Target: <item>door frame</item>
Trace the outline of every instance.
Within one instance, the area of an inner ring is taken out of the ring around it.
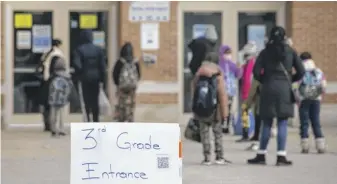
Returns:
[[[4,120],[8,123],[16,124],[39,123],[42,121],[41,115],[37,113],[27,114],[14,114],[13,89],[14,91],[14,70],[13,55],[14,57],[13,42],[14,38],[13,31],[13,12],[18,10],[29,11],[52,11],[53,33],[53,37],[61,39],[64,42],[61,48],[67,61],[69,61],[69,11],[107,11],[109,16],[108,23],[108,39],[107,41],[108,45],[107,50],[109,51],[107,56],[108,58],[107,77],[109,97],[110,101],[113,101],[115,91],[112,82],[111,71],[117,58],[118,40],[118,6],[118,2],[103,1],[97,2],[59,2],[49,1],[44,3],[38,2],[31,2],[23,4],[20,2],[4,2],[3,4],[5,8],[4,14],[5,30],[4,28],[5,42],[5,46],[4,50],[5,58],[5,99]],[[75,117],[70,117],[69,107],[67,107],[66,115],[68,121],[80,121],[80,114]],[[27,122],[23,122],[22,120],[27,120]],[[68,64],[68,70],[70,65]],[[65,29],[65,24],[67,25]]]
[[[185,1],[178,3],[178,19],[177,23],[178,29],[178,33],[184,33],[184,13],[187,12],[218,12],[218,11],[222,12],[222,31],[221,35],[222,39],[222,43],[230,44],[233,50],[233,53],[238,53],[238,12],[276,12],[276,24],[285,27],[286,25],[286,2],[220,2],[222,1],[209,3],[210,2],[193,2],[193,6],[191,6],[191,2]],[[180,89],[178,95],[179,116],[179,120],[184,122],[186,121],[185,116],[190,117],[190,113],[184,113],[183,109],[184,107],[184,68],[182,64],[184,62],[183,58],[184,40],[184,34],[178,34],[177,38],[178,44],[177,54],[178,76],[178,82]],[[237,54],[234,54],[232,59],[237,60]],[[233,108],[237,108],[235,104]],[[232,25],[229,28],[228,25]],[[233,102],[236,104],[238,102]]]

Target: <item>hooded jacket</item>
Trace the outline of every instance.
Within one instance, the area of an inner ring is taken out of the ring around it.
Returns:
[[[306,72],[311,71],[316,69],[317,71],[318,69],[318,72],[322,73],[323,77],[322,75],[322,81],[323,93],[325,93],[327,84],[326,77],[325,77],[323,72],[317,67],[316,67],[315,63],[312,59],[308,59],[303,61],[303,65],[305,69]],[[315,100],[322,100],[322,95],[321,95]],[[302,80],[297,83],[299,85],[302,81]]]
[[[227,86],[227,92],[230,97],[231,95],[231,97],[236,95],[237,83],[237,79],[241,77],[241,68],[237,67],[237,65],[231,60],[227,60],[223,58],[225,51],[232,49],[227,45],[223,45],[219,50],[219,65],[222,70],[224,73],[224,78],[226,82]]]
[[[74,53],[73,64],[75,71],[75,75],[79,76],[80,80],[83,82],[100,82],[104,83],[105,81],[106,67],[105,57],[103,51],[100,47],[93,44],[93,38],[92,31],[90,30],[83,30],[80,35],[82,43],[75,51]]]
[[[227,93],[225,89],[225,84],[224,75],[222,71],[218,65],[210,62],[205,62],[204,61],[198,70],[192,82],[193,86],[194,89],[200,76],[205,76],[210,77],[215,74],[220,73],[220,74],[221,75],[217,76],[218,88],[218,101],[219,103],[218,114],[217,118],[218,120],[227,118],[228,114],[228,98]]]
[[[195,39],[191,41],[188,45],[188,47],[192,52],[193,55],[191,60],[189,66],[190,69],[192,74],[195,75],[201,65],[202,61],[204,61],[206,57],[206,56],[209,52],[213,52],[218,36],[216,30],[214,26],[212,26],[208,28],[203,36]]]
[[[119,78],[121,70],[122,69],[124,65],[121,59],[123,59],[127,62],[134,62],[136,66],[139,78],[140,80],[141,76],[140,67],[139,63],[135,61],[134,57],[133,48],[132,44],[128,42],[123,45],[120,52],[120,59],[117,60],[114,67],[113,72],[113,80],[116,86],[119,86]]]

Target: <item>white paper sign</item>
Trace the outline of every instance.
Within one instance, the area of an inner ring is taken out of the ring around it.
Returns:
[[[129,8],[129,20],[133,22],[138,21],[169,21],[170,17],[170,2],[168,1],[134,1],[130,3]]]
[[[260,51],[264,49],[265,45],[266,27],[265,25],[249,25],[247,28],[247,41],[255,41],[255,42],[257,46],[257,50]]]
[[[94,44],[103,48],[105,47],[105,35],[104,31],[93,31],[93,44]]]
[[[182,184],[181,170],[182,164],[179,152],[181,150],[180,143],[180,129],[178,124],[168,123],[71,123],[71,184],[159,184]]]
[[[159,24],[157,23],[142,23],[141,26],[141,49],[144,50],[155,50],[159,49]]]
[[[29,31],[17,31],[16,34],[16,48],[19,49],[31,49],[31,32]]]
[[[33,37],[32,52],[37,53],[43,53],[49,51],[52,46],[52,37],[51,26],[49,25],[33,25],[32,32]]]
[[[214,25],[210,24],[194,24],[192,30],[193,28],[192,32],[193,30],[192,36],[193,34],[192,38],[193,37],[192,39],[195,39],[201,36],[205,35],[206,30]]]

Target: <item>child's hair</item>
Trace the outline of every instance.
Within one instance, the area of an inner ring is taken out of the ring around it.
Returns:
[[[302,54],[301,52],[300,59],[303,60],[312,59],[312,56],[310,52],[303,52]]]
[[[213,63],[218,64],[219,58],[218,54],[214,52],[211,52],[207,54],[205,58],[206,63],[207,62],[209,62]]]
[[[66,70],[66,65],[64,59],[59,57],[58,59],[57,57],[57,59],[54,66],[54,70],[57,71],[62,71]]]

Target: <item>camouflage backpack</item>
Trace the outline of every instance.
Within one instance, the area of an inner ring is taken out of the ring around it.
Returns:
[[[119,77],[119,89],[126,92],[136,89],[139,78],[137,68],[135,62],[128,62],[124,59],[122,58],[120,59],[123,64]]]
[[[54,106],[62,106],[66,105],[69,101],[71,93],[72,88],[72,84],[70,80],[65,77],[59,76],[57,76],[50,81],[49,90],[48,101],[49,105]]]

